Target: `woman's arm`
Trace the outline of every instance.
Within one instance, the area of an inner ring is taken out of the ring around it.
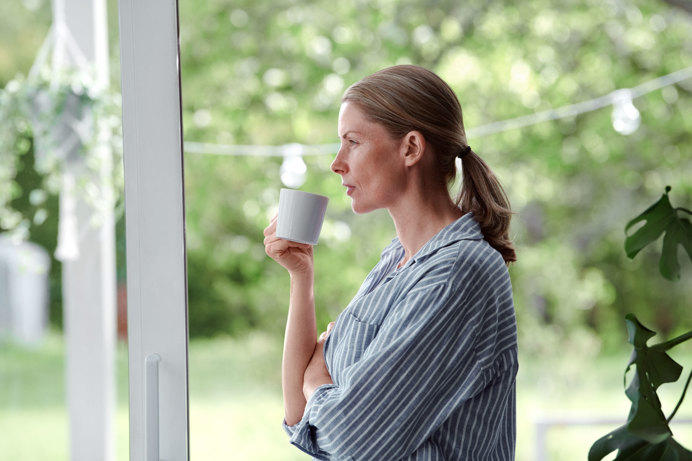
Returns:
[[[289,309],[286,325],[282,366],[282,384],[286,424],[292,425],[301,420],[306,403],[303,391],[304,374],[315,350],[317,336],[314,303],[314,266],[312,246],[289,241],[276,237],[276,216],[264,231],[264,241],[266,254],[286,268],[290,275],[290,290]]]
[[[291,274],[291,282],[289,310],[286,325],[282,366],[282,382],[286,424],[292,425],[301,420],[306,404],[306,399],[303,392],[304,377],[305,371],[315,351],[317,337],[314,304],[314,277],[312,273],[303,273],[299,274]]]
[[[321,334],[316,345],[311,359],[305,371],[303,386],[303,394],[308,401],[318,387],[327,384],[334,384],[327,368],[324,356],[324,345],[331,331],[334,326],[335,322],[329,323],[326,331]]]

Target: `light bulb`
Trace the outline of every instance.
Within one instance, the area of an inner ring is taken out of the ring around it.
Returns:
[[[284,160],[280,168],[280,177],[282,182],[286,187],[293,188],[298,188],[304,184],[307,176],[307,167],[301,155],[303,150],[301,145],[297,144],[288,144],[284,150]]]
[[[640,125],[641,120],[639,112],[632,102],[632,92],[628,89],[623,89],[612,92],[613,104],[613,111],[611,116],[613,127],[617,132],[623,135],[629,135],[635,132]]]

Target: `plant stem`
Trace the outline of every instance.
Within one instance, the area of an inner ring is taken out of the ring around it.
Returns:
[[[692,380],[692,370],[689,375],[686,383],[684,387],[683,392],[676,406],[673,411],[667,419],[667,421],[669,424],[680,407],[684,399],[687,390],[691,380]]]
[[[674,210],[678,211],[682,211],[687,213],[691,215],[692,215],[692,211],[689,210],[683,207],[678,207]]]
[[[654,345],[649,349],[656,350],[667,351],[675,346],[692,338],[692,330],[684,334],[665,342]]]

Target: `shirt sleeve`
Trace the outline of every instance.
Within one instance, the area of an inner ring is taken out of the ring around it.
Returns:
[[[488,292],[481,277],[472,275],[458,283],[439,282],[415,288],[397,303],[382,323],[376,335],[359,360],[346,369],[340,386],[328,385],[318,388],[308,402],[303,418],[296,425],[286,428],[291,437],[291,443],[318,459],[337,460],[397,460],[407,457],[422,446],[460,404],[481,392],[492,377],[490,370],[497,345],[497,304],[494,294]],[[355,316],[347,321],[360,322]]]

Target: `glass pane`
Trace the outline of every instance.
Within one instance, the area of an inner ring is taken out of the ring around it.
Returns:
[[[191,450],[193,458],[214,453],[251,459],[307,459],[289,444],[281,429],[280,356],[288,296],[286,273],[263,254],[262,231],[275,211],[280,187],[294,187],[331,197],[320,243],[315,249],[318,328],[320,332],[346,305],[395,233],[386,214],[353,215],[338,178],[329,171],[332,155],[302,155],[302,162],[283,162],[283,155],[300,160],[295,142],[310,146],[334,144],[341,94],[350,84],[383,67],[400,63],[420,64],[439,73],[460,97],[468,133],[477,129],[472,145],[501,178],[516,213],[510,234],[518,247],[519,262],[510,268],[518,323],[520,367],[517,383],[517,460],[534,460],[542,449],[549,459],[584,460],[594,440],[618,425],[599,421],[627,418],[629,402],[623,392],[621,377],[629,356],[623,318],[628,311],[639,312],[669,336],[689,330],[689,259],[681,253],[682,281],[672,284],[660,278],[656,251],[629,261],[622,250],[624,224],[656,199],[670,182],[683,207],[690,203],[688,141],[681,141],[689,131],[689,91],[680,91],[683,82],[633,101],[642,112],[639,130],[627,138],[613,129],[612,108],[599,108],[577,116],[514,129],[534,114],[567,107],[593,97],[603,101],[613,89],[633,86],[684,67],[690,60],[688,24],[667,18],[667,9],[617,8],[593,1],[578,12],[543,3],[535,12],[517,10],[510,1],[493,8],[479,8],[471,2],[374,1],[370,2],[273,2],[181,1],[181,56],[184,112],[190,335]],[[590,426],[550,426],[541,449],[536,434],[544,420],[560,417],[591,421]],[[674,407],[684,383],[680,380],[664,398],[666,413]],[[690,446],[690,426],[681,423],[675,430],[684,446]],[[592,40],[592,30],[603,30],[624,40]],[[679,349],[681,365],[689,362],[691,344]],[[646,49],[646,67],[630,59]],[[683,405],[676,419],[690,418],[690,405]],[[628,42],[638,36],[647,37],[646,47]],[[688,59],[680,61],[681,48]]]
[[[392,237],[386,214],[377,213],[360,218],[358,227],[338,177],[329,170],[336,147],[336,117],[349,63],[343,59],[332,62],[328,50],[332,24],[312,20],[324,13],[296,6],[286,10],[255,2],[220,7],[213,2],[182,1],[180,9],[182,84],[185,151],[186,223],[189,304],[190,446],[192,459],[221,458],[265,460],[302,460],[310,458],[290,444],[282,428],[281,357],[288,296],[288,276],[284,270],[265,256],[262,231],[276,211],[281,187],[294,187],[331,197],[320,242],[316,248],[318,328],[323,329],[345,307],[379,254]],[[293,156],[285,164],[281,155],[300,153],[292,143],[327,145],[318,155]],[[239,145],[286,146],[266,156],[266,148],[237,149]],[[240,155],[222,155],[195,143],[213,143],[223,151]],[[308,10],[318,16],[302,19]]]
[[[84,84],[86,73],[54,70],[53,51],[61,48],[48,38],[52,19],[51,2],[47,0],[27,0],[18,2],[3,2],[0,6],[0,188],[0,446],[3,459],[68,461],[94,446],[95,441],[71,437],[71,418],[102,432],[103,440],[97,443],[98,459],[128,460],[128,407],[126,331],[123,324],[115,321],[124,319],[124,251],[124,233],[121,198],[116,190],[117,207],[105,207],[115,222],[110,224],[110,235],[100,236],[90,219],[84,219],[83,206],[96,209],[101,198],[98,181],[90,182],[78,173],[72,176],[64,175],[63,158],[86,158],[93,162],[95,132],[90,121],[95,113],[117,132],[120,116],[111,94],[86,96],[93,89]],[[79,261],[96,261],[90,244],[102,238],[107,242],[103,266],[96,264],[85,269]],[[71,306],[80,305],[78,315],[86,314],[81,326],[67,328],[67,291],[71,293]],[[83,406],[71,416],[68,398],[70,382],[95,390],[72,398]],[[109,43],[117,47],[117,5],[110,1],[108,21]],[[108,280],[104,288],[104,302],[84,303],[92,296],[102,277]],[[75,340],[85,328],[98,338],[85,347]],[[79,137],[75,137],[74,125],[66,130],[66,114],[81,122]],[[122,177],[118,151],[114,151],[114,178]],[[60,215],[73,204],[76,208],[72,215],[82,217],[82,222],[69,221],[69,213]],[[89,395],[110,395],[107,401],[88,402]],[[73,187],[67,204],[59,199],[67,186]],[[100,418],[94,414],[100,407],[111,413],[110,417]],[[83,361],[96,357],[92,352],[109,360]],[[67,371],[70,363],[77,366],[72,374]],[[85,168],[92,173],[94,164]],[[80,3],[80,12],[87,11]],[[111,87],[119,88],[117,80]]]

